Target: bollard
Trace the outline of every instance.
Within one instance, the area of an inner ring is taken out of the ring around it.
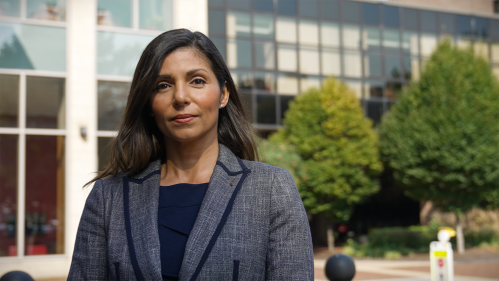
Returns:
[[[331,281],[351,281],[355,275],[355,266],[354,262],[352,258],[346,255],[342,254],[336,254],[330,257],[329,257],[326,263],[325,268],[325,273],[327,278]]]
[[[1,277],[0,276],[0,281],[34,281],[34,280],[28,273],[21,271],[12,271],[5,274]]]

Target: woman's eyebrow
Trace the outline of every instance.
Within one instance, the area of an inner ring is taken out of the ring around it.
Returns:
[[[186,74],[186,76],[190,76],[194,74],[199,71],[203,71],[207,73],[208,73],[208,71],[204,69],[200,68],[201,69],[196,69],[188,71]],[[172,77],[173,76],[166,74],[162,74],[164,75],[158,75],[157,80],[166,79],[171,79]]]

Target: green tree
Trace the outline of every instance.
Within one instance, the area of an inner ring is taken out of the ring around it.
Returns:
[[[378,149],[378,138],[372,127],[372,122],[364,117],[360,102],[352,91],[345,84],[331,77],[326,81],[321,89],[311,89],[295,98],[291,103],[283,121],[284,127],[270,138],[271,142],[288,144],[286,150],[297,155],[302,159],[294,173],[298,179],[298,188],[305,207],[310,214],[320,214],[332,221],[347,220],[352,212],[353,206],[379,190],[378,176],[382,169]],[[331,250],[334,246],[331,226],[328,231],[328,243]]]
[[[464,50],[453,46],[448,39],[439,44],[427,63],[419,81],[411,83],[404,91],[400,99],[383,118],[379,128],[382,160],[393,172],[396,182],[405,189],[407,195],[417,200],[430,200],[438,207],[445,211],[455,212],[457,221],[456,225],[458,236],[458,249],[460,253],[464,252],[464,239],[459,215],[486,200],[499,188],[499,89],[497,80],[492,73],[488,62],[474,54],[471,49]]]

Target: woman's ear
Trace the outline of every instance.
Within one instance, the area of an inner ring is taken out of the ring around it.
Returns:
[[[220,108],[224,108],[227,104],[229,100],[230,92],[228,89],[227,84],[227,82],[225,82],[225,86],[224,87],[221,91],[220,102]]]

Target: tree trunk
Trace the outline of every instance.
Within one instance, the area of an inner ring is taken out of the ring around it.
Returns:
[[[430,221],[432,212],[433,212],[433,205],[432,201],[420,201],[420,224],[423,225],[428,225]]]
[[[465,250],[465,244],[463,232],[461,223],[460,216],[457,212],[456,214],[456,220],[457,244],[458,253],[460,254],[464,254]]]
[[[334,252],[335,244],[334,233],[333,224],[331,223],[328,224],[327,232],[327,236],[328,248],[331,254]]]

